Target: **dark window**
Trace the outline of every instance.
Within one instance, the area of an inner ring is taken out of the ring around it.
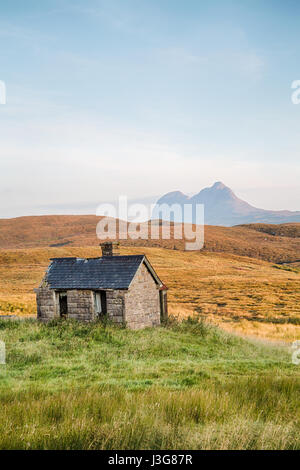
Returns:
[[[59,293],[59,305],[60,317],[65,318],[67,317],[68,311],[67,297],[67,293]]]

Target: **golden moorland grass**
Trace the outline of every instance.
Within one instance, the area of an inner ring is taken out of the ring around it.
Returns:
[[[145,253],[161,278],[169,288],[169,313],[180,318],[186,317],[194,313],[202,314],[212,322],[222,325],[223,328],[241,333],[275,340],[292,341],[300,338],[300,268],[283,266],[256,259],[223,253],[191,252],[149,247],[121,247],[121,254],[130,254]],[[0,310],[1,314],[35,315],[36,310],[34,289],[41,280],[50,258],[62,256],[95,257],[100,256],[100,249],[96,247],[67,247],[0,250]]]
[[[274,262],[292,262],[300,258],[300,223],[274,225],[270,224],[255,224],[231,227],[213,226],[205,226],[205,240],[204,251],[226,253],[252,257]],[[92,215],[52,215],[50,216],[32,216],[9,219],[0,219],[0,248],[6,249],[65,246],[93,246],[97,245],[96,229],[97,223],[103,218]],[[161,233],[158,240],[146,239],[134,240],[130,239],[122,242],[128,246],[137,246],[160,247],[182,250],[184,249],[184,241],[180,239],[174,239],[174,228],[171,223],[170,234],[170,239],[164,239]],[[141,230],[148,230],[148,223],[140,225]],[[118,232],[118,219],[116,228]]]

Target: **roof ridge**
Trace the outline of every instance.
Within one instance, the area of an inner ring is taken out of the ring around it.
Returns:
[[[52,260],[72,260],[76,259],[81,260],[89,260],[106,259],[111,260],[111,259],[130,258],[138,258],[138,257],[142,258],[146,256],[143,254],[137,254],[135,255],[126,255],[108,256],[90,257],[91,258],[79,257],[54,257],[49,259]]]

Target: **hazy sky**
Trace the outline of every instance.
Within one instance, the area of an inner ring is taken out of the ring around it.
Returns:
[[[195,193],[219,180],[231,187],[241,197],[261,208],[300,210],[300,105],[291,104],[291,83],[300,78],[300,2],[296,0],[208,0],[42,0],[0,0],[0,79],[7,84],[7,105],[0,105],[0,127],[1,217],[52,212],[88,212],[101,201],[114,199],[121,193],[133,198],[159,195],[177,189],[187,193]]]

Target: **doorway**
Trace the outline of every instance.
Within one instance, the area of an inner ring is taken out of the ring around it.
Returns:
[[[66,292],[62,292],[60,293],[59,294],[59,309],[60,317],[62,318],[66,318],[68,314],[68,307],[67,298],[67,294]]]
[[[106,315],[107,311],[107,306],[106,291],[97,291],[93,293],[95,294],[94,295],[95,311],[96,315],[100,318]]]
[[[161,321],[162,321],[166,320],[168,315],[167,308],[167,290],[161,290],[159,291],[160,305],[160,315]]]

